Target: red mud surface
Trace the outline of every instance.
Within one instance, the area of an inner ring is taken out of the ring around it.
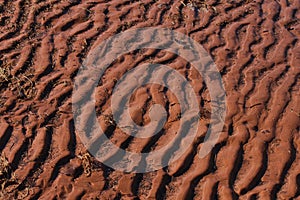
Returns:
[[[90,0],[0,0],[0,153],[0,199],[180,199],[300,199],[300,105],[300,42],[300,0],[190,0],[176,1],[160,0],[156,1]],[[81,64],[89,51],[114,34],[137,27],[167,27],[186,34],[201,44],[209,53],[220,71],[227,92],[227,111],[224,129],[218,142],[209,155],[202,159],[197,156],[210,121],[210,102],[207,88],[200,75],[181,58],[162,51],[149,50],[127,54],[115,62],[105,73],[97,89],[96,108],[100,122],[106,133],[115,144],[128,151],[147,152],[163,146],[174,137],[174,130],[178,125],[180,108],[176,98],[170,91],[159,85],[148,85],[139,89],[131,99],[131,116],[136,123],[145,124],[149,122],[149,108],[153,103],[158,103],[165,107],[168,113],[168,118],[163,131],[149,139],[139,139],[126,135],[117,127],[112,118],[110,108],[111,91],[116,81],[128,70],[143,62],[163,63],[175,69],[186,77],[197,92],[201,113],[200,126],[194,143],[180,159],[171,165],[160,170],[143,174],[127,174],[116,171],[102,164],[90,155],[80,141],[75,129],[71,101],[74,79]]]

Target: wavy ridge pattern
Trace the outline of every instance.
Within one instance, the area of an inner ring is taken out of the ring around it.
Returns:
[[[240,1],[218,0],[197,1],[191,0],[176,1],[164,0],[153,1],[85,0],[22,0],[14,1],[0,0],[0,89],[1,93],[0,106],[0,151],[11,167],[8,177],[17,181],[5,183],[0,193],[0,198],[17,199],[158,199],[298,199],[300,194],[300,166],[300,139],[299,135],[300,97],[300,48],[299,41],[300,33],[299,12],[300,2],[295,0],[256,0]],[[182,158],[164,169],[144,174],[125,174],[104,166],[89,155],[77,136],[72,116],[71,99],[74,77],[87,53],[110,36],[131,28],[151,26],[172,28],[188,35],[203,45],[213,58],[221,73],[227,92],[227,113],[224,130],[217,144],[209,155],[202,159],[197,156],[197,151],[201,148],[210,120],[211,103],[206,85],[197,71],[181,58],[163,51],[148,50],[126,54],[110,66],[102,78],[97,89],[96,108],[100,122],[110,140],[122,148],[130,151],[147,152],[160,148],[173,138],[178,127],[180,107],[174,94],[166,88],[156,85],[147,85],[136,91],[131,100],[131,116],[137,124],[147,124],[149,120],[149,108],[155,103],[161,104],[168,113],[168,119],[163,130],[151,139],[137,139],[124,134],[115,124],[111,115],[110,104],[111,92],[117,80],[128,70],[146,62],[163,63],[177,70],[191,83],[197,93],[201,111],[200,127],[195,141]]]

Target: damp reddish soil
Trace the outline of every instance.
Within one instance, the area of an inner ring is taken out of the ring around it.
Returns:
[[[0,199],[187,199],[300,199],[300,24],[300,0],[159,0],[155,1],[145,0],[16,0],[0,0],[0,194]],[[149,123],[149,108],[154,104],[160,104],[167,110],[167,120],[163,128],[157,135],[145,139],[135,138],[124,133],[115,123],[111,113],[110,104],[111,96],[114,86],[124,73],[142,63],[161,63],[175,69],[185,77],[193,87],[199,101],[200,119],[197,135],[193,143],[179,160],[159,170],[142,174],[119,172],[103,164],[90,154],[80,139],[75,128],[72,107],[72,93],[76,74],[89,52],[107,38],[123,31],[144,27],[164,27],[183,33],[200,43],[213,59],[222,77],[226,92],[227,109],[224,127],[219,139],[211,152],[205,157],[200,159],[197,155],[209,126],[212,105],[207,87],[199,73],[182,58],[163,51],[150,49],[128,53],[115,61],[105,72],[96,90],[96,100],[95,107],[102,127],[109,138],[114,144],[127,151],[148,152],[161,148],[174,138],[180,119],[180,106],[176,97],[168,88],[155,84],[148,84],[135,91],[130,100],[130,113],[133,121],[140,125]]]

